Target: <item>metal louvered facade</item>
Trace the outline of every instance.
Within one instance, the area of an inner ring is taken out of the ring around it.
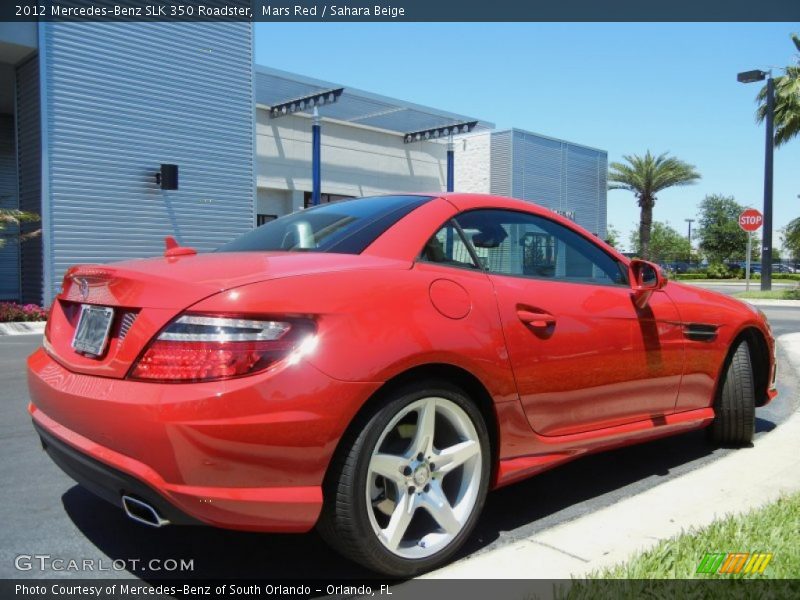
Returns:
[[[508,130],[490,134],[490,169],[490,192],[497,195],[507,196],[511,197],[515,194],[512,188],[512,131]]]
[[[41,158],[41,118],[39,98],[39,60],[35,56],[16,67],[16,99],[17,153],[19,204],[20,210],[35,213],[41,213],[41,187],[42,181]],[[20,300],[24,303],[42,303],[42,236],[23,242],[20,247]],[[41,223],[23,223],[22,228],[24,233],[40,228]]]
[[[478,134],[491,136],[490,147],[490,193],[513,197],[534,202],[560,212],[572,215],[578,224],[601,237],[606,236],[607,202],[607,153],[604,151],[515,129]],[[458,191],[472,191],[465,188]]]
[[[44,261],[45,303],[58,288],[65,269],[76,263],[101,263],[162,254],[165,235],[173,235],[180,243],[208,251],[254,226],[254,101],[252,25],[241,23],[43,23],[39,30],[39,62],[41,69],[42,110]],[[154,178],[162,163],[179,165],[179,190],[162,190]]]
[[[14,126],[13,116],[8,115],[0,115],[0,208],[7,209],[18,209],[17,178]],[[19,247],[15,237],[18,230],[17,226],[9,223],[4,225],[0,239],[0,300],[16,300],[19,295]]]

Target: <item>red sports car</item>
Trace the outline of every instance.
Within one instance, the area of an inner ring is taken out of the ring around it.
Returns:
[[[483,195],[387,195],[329,204],[276,219],[205,255],[171,243],[162,258],[70,268],[52,309],[43,346],[29,358],[30,414],[47,452],[62,469],[89,489],[123,508],[131,518],[150,525],[195,524],[268,532],[305,532],[316,526],[329,543],[348,557],[386,575],[409,576],[445,563],[471,533],[489,491],[591,452],[707,427],[714,443],[746,445],[754,436],[754,410],[776,396],[774,341],[763,313],[736,300],[665,279],[653,263],[628,259],[570,221],[531,203]]]

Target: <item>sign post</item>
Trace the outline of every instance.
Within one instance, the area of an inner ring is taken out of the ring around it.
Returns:
[[[746,291],[749,291],[751,268],[752,244],[752,232],[748,231],[747,249],[746,268]]]
[[[763,220],[763,215],[758,210],[750,208],[743,211],[739,216],[739,224],[740,228],[748,233],[746,265],[746,291],[749,291],[751,267],[752,243],[752,234],[762,226]]]

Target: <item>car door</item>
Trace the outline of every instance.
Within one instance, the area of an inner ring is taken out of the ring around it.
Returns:
[[[626,266],[584,235],[560,223],[535,214],[512,210],[484,209],[462,213],[456,219],[493,284],[517,388],[529,422],[538,434],[553,436],[580,433],[647,419],[657,422],[673,411],[683,370],[684,342],[677,309],[666,293],[657,290],[643,309],[634,304]]]

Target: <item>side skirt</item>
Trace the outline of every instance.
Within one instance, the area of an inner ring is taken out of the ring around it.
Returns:
[[[523,479],[579,457],[589,454],[669,436],[705,427],[714,419],[714,413],[711,407],[687,411],[588,432],[554,437],[536,436],[538,442],[545,452],[499,460],[496,481],[494,487],[499,488]],[[553,450],[547,451],[548,446]]]

